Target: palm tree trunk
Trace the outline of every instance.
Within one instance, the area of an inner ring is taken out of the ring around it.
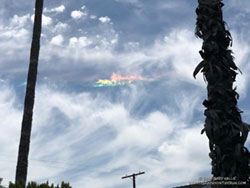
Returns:
[[[16,180],[15,178],[16,183],[22,183],[26,184],[27,174],[28,163],[28,159],[30,140],[32,123],[32,119],[34,103],[35,94],[35,90],[37,75],[38,60],[39,56],[40,44],[40,39],[42,24],[42,22],[43,0],[36,0],[35,9],[35,17],[33,31],[33,35],[31,47],[30,58],[30,62],[29,66],[27,82],[25,99],[24,106],[24,110],[22,124],[20,141],[19,145],[19,149],[17,165],[16,172]]]
[[[249,182],[250,171],[249,164],[249,154],[248,150],[244,145],[248,135],[249,125],[242,122],[240,111],[237,106],[237,100],[240,96],[233,87],[237,73],[238,68],[235,64],[232,52],[229,48],[232,44],[232,39],[229,31],[225,27],[225,23],[223,20],[222,9],[223,5],[222,0],[198,0],[199,4],[196,10],[197,15],[196,30],[196,35],[203,40],[203,45],[200,54],[203,60],[196,68],[194,72],[194,78],[199,71],[203,72],[204,78],[207,83],[208,98],[202,103],[206,108],[204,114],[206,117],[204,128],[201,133],[205,132],[209,140],[210,151],[209,155],[212,160],[212,171],[213,177],[227,177],[241,181]]]

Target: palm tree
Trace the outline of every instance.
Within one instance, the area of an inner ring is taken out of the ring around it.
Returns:
[[[235,64],[232,52],[229,48],[232,44],[232,38],[230,32],[225,27],[225,23],[223,20],[222,9],[223,5],[222,0],[198,0],[199,5],[196,10],[197,15],[196,30],[196,36],[204,40],[200,54],[203,60],[196,68],[193,74],[195,76],[199,71],[203,72],[204,78],[207,83],[208,98],[202,103],[206,108],[204,115],[206,116],[204,128],[201,133],[205,132],[209,140],[210,151],[209,155],[212,160],[211,164],[213,177],[226,177],[240,181],[245,181],[249,183],[250,170],[249,163],[250,156],[248,149],[244,145],[248,135],[249,125],[243,122],[241,118],[241,112],[237,106],[237,101],[239,95],[233,87],[237,73],[238,68]]]
[[[34,22],[33,35],[31,47],[30,57],[30,61],[27,80],[26,92],[24,106],[24,110],[22,124],[20,141],[16,172],[16,177],[15,182],[18,183],[22,183],[26,184],[27,173],[28,163],[28,159],[30,140],[32,121],[33,110],[35,94],[35,90],[37,75],[38,60],[39,56],[40,44],[40,39],[42,24],[42,22],[43,0],[36,0],[35,7],[35,18]]]

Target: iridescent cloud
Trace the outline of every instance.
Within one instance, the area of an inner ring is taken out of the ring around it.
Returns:
[[[110,78],[111,79],[100,79],[95,83],[94,87],[105,87],[116,86],[129,84],[135,81],[136,80],[143,80],[145,81],[149,79],[143,77],[139,75],[123,76],[122,76],[118,74],[113,73]]]

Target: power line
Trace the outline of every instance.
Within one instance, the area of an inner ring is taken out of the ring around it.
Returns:
[[[133,188],[136,188],[136,181],[135,180],[136,176],[141,175],[146,173],[144,172],[140,172],[138,173],[134,174],[136,173],[129,175],[127,175],[121,178],[123,179],[131,177],[133,177]]]
[[[52,165],[54,166],[49,165],[45,165],[39,164],[36,166],[48,167],[49,168],[60,169],[64,169],[68,168],[64,166],[65,167],[61,166],[56,166]],[[16,161],[8,160],[1,159],[0,163],[1,162],[5,161],[4,162],[12,163],[16,163]],[[31,161],[32,163],[31,164],[34,162],[43,163],[39,161]]]
[[[80,166],[85,163],[87,162],[85,161],[75,161],[74,163],[70,162],[62,161],[53,161],[40,159],[28,158],[29,162],[34,163],[43,163],[48,165],[42,165],[40,164],[36,166],[52,167],[51,168],[65,169],[70,167],[72,168]],[[7,158],[6,160],[2,159],[1,158],[0,162],[3,161],[4,161],[12,163],[16,163],[16,160],[11,160],[9,159],[15,157],[13,156],[7,155],[0,153],[0,157],[4,157]],[[94,166],[93,164],[91,165],[84,165],[85,168]],[[59,166],[57,165],[54,164],[59,164]],[[52,163],[53,165],[49,164]]]
[[[69,163],[65,161],[53,161],[40,159],[30,158],[27,160],[32,161],[36,162],[35,161],[39,162],[52,163],[54,164],[55,163],[67,165],[73,166],[72,165],[76,166],[74,165],[79,165],[83,163],[80,161],[78,161],[74,163]],[[0,157],[3,157],[8,158],[8,159],[12,157],[13,158],[15,157],[13,156],[7,155],[0,153]]]

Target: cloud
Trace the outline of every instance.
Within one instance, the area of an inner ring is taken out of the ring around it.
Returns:
[[[169,113],[156,110],[143,117],[134,117],[131,110],[140,99],[147,100],[145,88],[132,85],[117,92],[119,101],[113,102],[111,97],[104,92],[93,95],[89,92],[69,92],[61,90],[58,86],[52,86],[47,81],[45,85],[38,85],[36,94],[29,162],[28,180],[43,182],[47,180],[54,183],[58,183],[63,180],[71,182],[72,187],[83,187],[90,186],[99,188],[116,187],[128,187],[128,182],[120,179],[124,174],[142,171],[147,171],[138,182],[138,186],[148,188],[156,186],[163,187],[190,182],[205,173],[209,176],[210,167],[208,153],[208,141],[205,135],[199,135],[203,123],[189,121],[197,107],[197,98],[200,98],[200,89],[191,93],[177,85],[177,91],[183,91],[182,95],[172,93],[175,97],[175,103],[165,103],[173,111]],[[4,181],[14,180],[15,163],[20,132],[20,127],[22,108],[18,106],[17,98],[14,90],[7,84],[0,86],[0,107],[7,110],[0,111],[0,117],[3,123],[4,133],[0,138],[0,146],[7,162],[13,161],[9,164],[5,162],[0,167]],[[167,90],[172,91],[174,86],[169,86]],[[12,141],[9,141],[10,136]]]
[[[158,111],[151,113],[144,119],[135,119],[131,117],[128,111],[123,104],[113,104],[102,95],[94,98],[85,93],[73,94],[64,93],[45,87],[41,87],[37,93],[36,110],[35,114],[40,114],[34,118],[34,133],[33,148],[31,156],[51,161],[55,160],[69,162],[74,160],[76,164],[85,161],[92,165],[91,167],[64,165],[64,173],[57,173],[67,177],[67,171],[71,172],[69,177],[75,178],[74,185],[84,187],[90,184],[96,187],[109,187],[112,183],[114,187],[124,182],[110,180],[118,173],[122,174],[140,169],[147,171],[150,176],[155,177],[162,171],[162,177],[171,177],[173,180],[167,183],[175,183],[181,181],[188,181],[188,178],[195,178],[199,172],[206,170],[209,166],[208,162],[206,138],[200,136],[200,139],[193,135],[200,135],[200,124],[199,127],[189,129],[183,122],[178,119],[174,119]],[[195,160],[196,166],[191,173],[186,171],[181,178],[174,175],[176,170],[178,171],[183,170],[182,165],[188,170],[193,163],[189,162],[190,158],[194,159],[199,150],[204,150],[197,157],[203,156],[199,160]],[[40,172],[36,176],[32,174],[32,179],[50,177],[48,174]],[[109,172],[110,181],[103,181],[102,173]],[[58,143],[64,144],[64,150],[58,149]],[[157,182],[144,183],[144,186],[149,187]],[[175,153],[168,152],[167,142]],[[54,136],[53,139],[49,139],[48,131]],[[54,131],[61,132],[57,136],[53,134]],[[33,171],[37,171],[38,166],[33,166]],[[107,160],[105,163],[101,162],[103,157]],[[90,181],[83,181],[82,177],[89,179]],[[56,178],[51,178],[55,181],[60,181]],[[72,173],[74,168],[79,170]],[[166,185],[166,182],[161,182],[162,185]],[[45,99],[48,104],[43,104]],[[61,120],[58,123],[57,117]],[[44,148],[41,149],[42,142]],[[79,145],[84,146],[79,149]],[[159,147],[159,151],[154,150]],[[87,177],[85,172],[89,172]],[[102,185],[97,183],[102,181]],[[207,160],[205,164],[203,159]],[[116,169],[124,169],[116,171]]]
[[[71,60],[74,60],[75,65],[84,66],[93,66],[105,69],[113,66],[113,70],[110,70],[110,75],[117,70],[123,70],[123,72],[132,72],[136,70],[137,73],[145,72],[147,74],[152,72],[153,67],[155,74],[162,75],[166,75],[166,78],[170,80],[179,80],[191,83],[191,84],[205,87],[205,84],[201,75],[198,76],[196,81],[193,77],[192,74],[196,66],[201,60],[198,52],[201,47],[201,41],[195,38],[193,32],[183,29],[174,30],[165,36],[157,39],[151,46],[146,47],[140,46],[139,42],[128,42],[124,44],[128,46],[122,51],[116,51],[115,49],[119,44],[119,36],[114,29],[113,30],[111,25],[109,28],[104,28],[103,33],[107,32],[106,38],[102,35],[74,37],[69,38],[69,43],[64,44],[64,48],[59,50],[47,45],[42,52],[41,58],[46,58],[46,62],[52,57],[56,56],[64,61],[64,67],[59,68],[68,72]],[[118,59],[120,63],[116,63]],[[106,64],[102,64],[105,60]],[[84,64],[81,62],[85,60]]]
[[[241,1],[240,4],[238,1],[234,0],[230,0],[230,2],[226,5],[230,8],[234,8],[232,9],[236,10],[234,9],[239,10],[242,12],[243,11],[248,14],[249,12],[250,14],[249,7],[249,2],[245,1]]]
[[[52,182],[58,183],[63,180],[71,183],[73,187],[122,188],[131,186],[131,182],[120,178],[126,174],[142,171],[147,173],[137,179],[138,186],[147,188],[158,187],[172,187],[192,181],[201,175],[210,176],[211,165],[208,155],[208,140],[205,135],[199,135],[204,123],[202,100],[206,97],[206,86],[200,73],[196,81],[192,76],[192,72],[201,59],[198,52],[201,48],[203,42],[194,37],[192,24],[193,16],[189,16],[194,4],[188,0],[179,2],[173,1],[149,1],[145,3],[135,0],[118,0],[121,4],[111,1],[105,2],[105,7],[112,7],[114,17],[101,7],[88,2],[84,7],[80,1],[73,5],[68,3],[69,7],[77,6],[79,10],[69,11],[74,16],[58,16],[60,12],[66,13],[66,6],[58,4],[55,8],[45,9],[45,19],[43,16],[43,33],[39,61],[39,68],[29,161],[29,180],[44,182],[48,179]],[[24,88],[16,86],[26,78],[32,33],[31,11],[27,11],[27,6],[34,7],[25,1],[12,4],[8,12],[0,8],[0,58],[0,109],[1,126],[3,130],[0,134],[0,147],[3,151],[0,155],[0,168],[5,184],[14,179],[21,124]],[[243,104],[247,104],[247,97],[249,77],[246,72],[250,71],[249,58],[248,31],[246,19],[248,14],[247,3],[240,2],[235,9],[239,10],[244,6],[245,15],[239,12],[238,18],[233,18],[233,30],[232,35],[234,39],[233,49],[237,62],[244,75],[238,75],[236,84]],[[103,88],[93,88],[92,85],[99,79],[108,78],[113,72],[126,76],[133,74],[138,74],[153,80],[148,82],[137,82],[123,87]],[[232,12],[235,4],[225,11]],[[79,24],[80,20],[91,19]],[[230,0],[228,4],[237,2]],[[246,110],[246,118],[250,110]],[[72,18],[78,20],[72,23]],[[178,10],[183,10],[181,14]]]
[[[77,93],[65,92],[56,87],[41,85],[37,87],[31,140],[29,170],[28,180],[35,180],[39,182],[43,182],[48,179],[51,182],[58,183],[63,180],[70,181],[73,187],[85,187],[88,185],[95,187],[125,187],[128,183],[119,178],[129,172],[134,172],[140,170],[146,171],[147,178],[137,185],[148,188],[154,185],[165,186],[183,181],[187,181],[198,176],[198,174],[209,168],[207,153],[208,148],[205,135],[199,137],[200,133],[201,125],[199,124],[192,128],[177,116],[168,115],[160,111],[155,111],[149,114],[144,118],[134,118],[125,104],[129,102],[132,106],[143,94],[141,89],[129,90],[120,96],[120,102],[114,103],[106,95],[101,93],[94,97],[90,93],[82,92]],[[16,108],[16,102],[15,91],[6,86],[1,88],[0,97],[0,106],[8,110],[0,112],[0,116],[6,129],[1,137],[0,143],[3,152],[8,156],[7,160],[13,159],[12,172],[15,170],[15,162],[19,137],[22,108]],[[5,181],[13,180],[14,176],[10,174],[9,164],[5,163],[0,167]],[[186,113],[186,111],[192,111],[196,107],[188,108],[181,108],[181,112],[175,113]],[[180,98],[180,103],[184,102],[193,103],[186,98]],[[127,98],[131,96],[135,96],[134,101]],[[167,182],[161,180],[161,178],[170,180]],[[11,143],[9,140],[10,135],[12,139]],[[4,148],[2,144],[7,143]],[[180,172],[183,176],[178,176]]]
[[[72,37],[71,39],[70,37],[69,45],[70,47],[75,48],[82,48],[87,46],[93,43],[91,42],[93,41],[89,40],[87,37],[83,37],[75,38],[77,37]]]
[[[23,22],[15,22],[18,24],[11,24],[10,26],[0,25],[0,30],[1,34],[0,41],[0,54],[2,59],[2,63],[0,65],[1,73],[3,73],[6,71],[15,72],[19,69],[22,64],[23,66],[22,60],[23,60],[27,57],[29,53],[28,50],[27,50],[30,44],[30,31],[25,28],[21,27],[21,26]],[[12,62],[19,58],[19,64],[16,64]]]
[[[51,44],[59,46],[61,46],[64,41],[64,39],[62,35],[58,35],[54,37],[51,39]]]
[[[68,24],[60,22],[58,22],[53,29],[52,32],[59,32],[59,33],[66,30],[68,28]]]
[[[201,41],[195,38],[193,32],[185,29],[181,30],[174,30],[164,37],[164,42],[160,41],[156,41],[154,46],[149,52],[151,57],[157,57],[160,61],[159,66],[167,66],[171,65],[172,66],[177,79],[185,80],[194,84],[204,85],[203,79],[194,80],[192,74],[196,66],[202,60],[198,53],[201,47]],[[192,46],[190,44],[192,40]]]
[[[13,89],[8,86],[8,84],[2,83],[1,82],[0,91],[0,108],[5,110],[0,110],[1,126],[2,130],[0,134],[1,151],[0,155],[1,171],[1,176],[3,179],[3,184],[8,184],[8,180],[13,180],[14,178],[16,166],[16,162],[18,149],[19,139],[21,127],[21,119],[22,115],[21,110],[17,108],[17,104],[16,103],[17,97]],[[7,154],[11,154],[11,157],[7,155]],[[13,139],[8,139],[11,138]]]
[[[45,14],[47,12],[52,12],[61,13],[65,11],[65,7],[66,6],[62,5],[60,6],[59,6],[55,8],[49,9],[45,8],[44,10]]]
[[[156,39],[152,45],[145,47],[138,42],[132,41],[123,42],[124,50],[122,51],[116,51],[116,48],[120,45],[119,36],[112,26],[106,27],[102,24],[99,26],[101,31],[100,35],[92,35],[87,33],[79,37],[70,36],[72,37],[68,38],[60,34],[68,29],[68,23],[59,22],[50,30],[53,32],[59,34],[55,37],[54,35],[49,41],[52,43],[45,43],[45,48],[40,53],[46,52],[40,57],[47,60],[56,55],[56,56],[65,60],[65,71],[68,71],[68,67],[66,62],[71,62],[70,59],[73,59],[76,65],[85,66],[93,65],[93,61],[98,67],[102,67],[103,61],[107,62],[106,67],[113,67],[109,74],[111,74],[117,70],[123,70],[130,73],[133,69],[140,73],[144,72],[148,73],[154,66],[154,71],[159,74],[163,74],[162,70],[168,70],[165,74],[169,79],[180,80],[204,87],[206,87],[201,74],[198,75],[197,80],[193,79],[192,73],[196,66],[201,60],[198,51],[201,49],[202,41],[195,38],[193,32],[186,29],[176,29]],[[237,38],[237,34],[234,34],[236,40],[234,49],[237,59],[241,57],[240,62],[248,58],[248,49],[243,40]],[[238,82],[240,95],[246,92],[248,77],[239,75]],[[29,32],[25,29],[21,29],[19,35],[16,30],[13,34],[10,33],[14,31],[3,33],[7,36],[28,36]],[[109,17],[99,17],[100,21],[108,23]],[[60,51],[49,44],[57,45],[61,45],[64,47]],[[52,18],[48,17],[48,21],[44,23],[47,25],[52,23]],[[240,46],[245,46],[243,50],[238,50]],[[82,60],[86,60],[85,64],[81,64]],[[24,21],[27,16],[23,16]],[[119,64],[116,63],[119,58]],[[48,36],[51,35],[48,31]]]
[[[22,38],[28,35],[29,32],[25,29],[23,28],[19,30],[4,30],[6,31],[2,33],[2,36],[6,38],[16,38],[14,39]]]
[[[101,17],[100,16],[99,21],[103,23],[108,23],[112,20],[108,17],[106,15],[105,17]]]
[[[238,74],[236,78],[236,83],[235,81],[234,85],[237,86],[237,92],[240,94],[241,98],[245,98],[247,94],[249,79],[250,79],[249,74],[246,73],[250,71],[250,67],[248,63],[250,59],[250,49],[248,44],[249,43],[245,41],[245,39],[244,35],[236,32],[238,31],[233,30],[231,32],[233,39],[233,44],[232,48],[233,52],[233,56],[235,57],[235,62],[238,67],[239,67],[243,74]]]
[[[65,7],[66,6],[62,5],[58,7],[51,10],[51,11],[60,12],[64,12],[65,8]]]
[[[90,15],[90,19],[96,19],[98,17],[95,15]]]
[[[75,10],[71,12],[71,17],[74,19],[79,19],[85,16],[87,16],[87,13],[86,12],[78,11],[80,10]]]
[[[11,17],[10,24],[14,27],[24,27],[26,25],[30,18],[30,14],[27,14],[22,16],[14,15],[12,19]]]
[[[105,26],[97,24],[99,28],[97,34],[94,32],[93,34],[83,33],[78,37],[73,36],[64,40],[69,42],[64,44],[61,52],[51,46],[47,42],[44,46],[43,50],[41,50],[41,58],[48,60],[55,55],[56,56],[65,59],[65,66],[67,66],[68,59],[73,58],[76,65],[83,60],[92,61],[98,63],[99,61],[103,61],[107,62],[108,60],[112,59],[113,55],[113,50],[118,42],[119,37],[111,25]],[[81,66],[88,66],[87,61],[85,64],[81,63]],[[102,31],[101,35],[98,35],[100,30]]]

